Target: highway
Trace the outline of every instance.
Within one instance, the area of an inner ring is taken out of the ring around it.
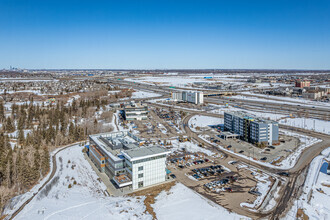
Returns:
[[[298,102],[294,103],[285,102],[281,103],[268,101],[256,100],[247,100],[239,99],[231,97],[223,97],[204,97],[204,102],[206,103],[224,105],[229,102],[229,105],[234,106],[248,110],[264,110],[275,113],[287,115],[292,114],[299,117],[313,118],[323,120],[330,120],[330,110],[326,107],[306,105]],[[159,86],[137,83],[132,82],[123,80],[112,80],[109,82],[116,84],[127,87],[132,88],[153,92],[159,93],[163,95],[163,97],[170,97],[171,93],[178,90],[176,89],[170,88],[167,86]],[[215,90],[207,90],[210,92],[220,92]],[[191,90],[190,88],[186,90]]]
[[[281,191],[275,207],[271,210],[267,212],[251,213],[253,215],[257,218],[262,218],[266,217],[270,219],[278,219],[289,210],[294,201],[300,194],[305,181],[306,175],[310,162],[326,148],[330,147],[330,136],[326,134],[285,125],[279,125],[281,129],[285,129],[293,131],[297,133],[321,139],[322,142],[317,143],[303,151],[300,156],[294,167],[284,170],[290,173],[290,176],[284,184]],[[262,170],[273,173],[276,173],[284,169],[269,167],[241,157],[228,151],[224,151],[219,148],[214,146],[200,138],[189,128],[188,123],[190,118],[196,115],[201,115],[217,117],[223,117],[222,115],[200,111],[184,109],[184,111],[190,113],[183,121],[183,126],[186,133],[189,137],[194,139],[200,143],[202,143],[211,150],[216,152],[220,152],[235,159],[252,165]],[[253,105],[256,107],[278,111],[297,112],[300,106],[284,104],[282,105],[276,105],[268,103],[262,103],[251,101],[240,100],[240,105],[249,106]],[[329,112],[322,108],[318,108],[302,107],[302,109],[309,109],[306,111],[313,111],[312,113],[306,116],[324,119],[323,117],[329,117]],[[170,107],[179,111],[183,109],[174,106],[169,106],[153,103],[149,103],[149,105],[166,108],[170,108]],[[210,100],[220,104],[224,104],[224,100],[213,98],[206,98],[206,100]],[[159,92],[159,87],[155,91],[154,88],[150,91]],[[143,86],[142,86],[144,90],[150,90]],[[161,93],[165,95],[166,91]],[[140,88],[142,87],[136,86]]]

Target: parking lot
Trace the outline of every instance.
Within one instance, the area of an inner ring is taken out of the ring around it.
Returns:
[[[206,140],[212,143],[215,143],[225,148],[234,152],[234,153],[238,153],[259,160],[272,163],[274,165],[282,159],[286,158],[289,155],[296,149],[299,147],[300,142],[298,138],[291,136],[281,134],[281,138],[280,145],[274,146],[268,146],[264,148],[259,148],[252,144],[242,140],[238,139],[229,139],[225,140],[220,137],[220,133],[215,129],[206,131],[200,133],[204,136]]]
[[[172,158],[172,161],[169,161],[169,168],[172,172],[177,180],[200,194],[217,203],[225,207],[235,207],[242,210],[240,203],[253,203],[256,199],[260,195],[258,191],[254,190],[258,181],[255,177],[254,173],[241,166],[239,162],[232,161],[228,158],[219,158],[205,157],[201,159],[197,157],[187,161],[183,155],[180,159]]]

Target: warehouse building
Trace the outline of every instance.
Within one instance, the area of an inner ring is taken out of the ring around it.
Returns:
[[[144,120],[148,119],[148,106],[140,103],[131,102],[131,103],[125,105],[124,108],[124,116],[125,120]]]
[[[141,147],[139,146],[142,140],[127,131],[123,131],[121,132],[106,133],[91,135],[89,137],[90,145],[87,154],[91,160],[99,170],[101,172],[105,173],[119,188],[124,187],[130,187],[134,190],[139,188],[148,186],[163,182],[166,178],[166,157],[170,152],[165,149],[158,146],[146,147]]]
[[[195,91],[181,91],[179,92],[173,92],[172,95],[172,100],[176,101],[180,101],[192,103],[197,104],[203,104],[203,99],[204,97],[203,92]]]
[[[224,125],[225,129],[239,135],[242,140],[252,143],[262,143],[270,145],[278,143],[279,135],[278,126],[277,122],[271,120],[267,120],[259,118],[254,115],[243,112],[237,112],[227,113],[227,111],[224,115]]]

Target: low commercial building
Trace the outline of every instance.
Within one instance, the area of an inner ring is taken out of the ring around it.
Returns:
[[[195,91],[181,91],[177,92],[173,92],[172,95],[172,100],[176,101],[180,101],[192,103],[197,104],[203,104],[204,100],[203,101],[204,96],[203,92]]]
[[[126,104],[124,107],[124,116],[125,120],[144,120],[148,119],[148,106],[140,103],[131,102],[130,104]]]
[[[248,142],[253,143],[262,143],[270,145],[278,143],[279,135],[278,126],[277,122],[271,120],[267,120],[259,118],[254,115],[243,112],[237,112],[227,113],[227,111],[224,115],[224,124],[225,130],[238,134],[241,139]]]
[[[130,187],[134,190],[140,188],[160,183],[166,180],[166,157],[171,152],[158,146],[144,147],[139,146],[142,140],[129,132],[124,131],[122,132],[118,132],[97,134],[89,136],[90,145],[87,151],[87,154],[92,161],[99,170],[107,175],[109,179],[116,183],[118,187]]]

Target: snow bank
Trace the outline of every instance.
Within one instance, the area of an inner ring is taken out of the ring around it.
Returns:
[[[296,219],[296,214],[298,209],[302,209],[306,215],[308,215],[310,219],[329,219],[330,213],[330,209],[328,205],[330,198],[330,188],[321,184],[330,184],[330,175],[327,175],[320,172],[320,167],[324,159],[325,155],[320,155],[315,158],[311,163],[309,169],[303,189],[303,192],[301,196],[294,204],[290,211],[286,215],[285,219],[292,220]],[[329,153],[330,148],[326,149]]]

